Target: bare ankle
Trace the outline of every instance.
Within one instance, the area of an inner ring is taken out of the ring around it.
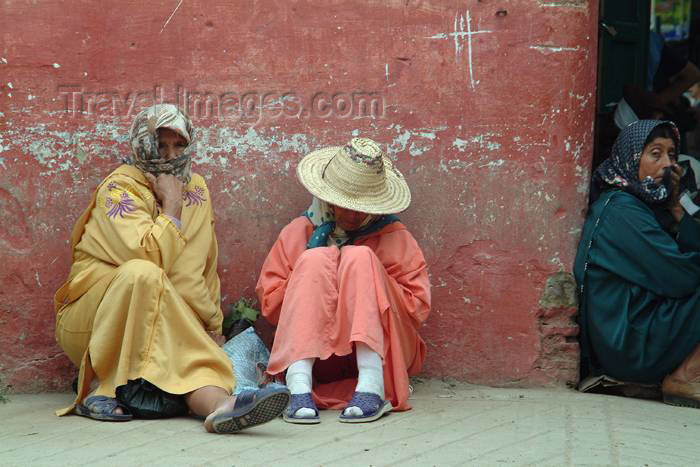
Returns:
[[[229,393],[222,388],[211,386],[206,386],[197,389],[186,396],[186,402],[191,412],[199,416],[203,416],[205,417],[226,404],[228,399],[231,397]]]

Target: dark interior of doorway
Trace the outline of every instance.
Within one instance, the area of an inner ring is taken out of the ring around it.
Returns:
[[[649,61],[650,31],[658,28],[658,18],[653,17],[651,10],[651,0],[600,0],[598,38],[598,65],[594,155],[593,159],[592,170],[609,155],[609,150],[618,130],[614,125],[613,116],[617,104],[622,98],[626,86],[646,90],[648,86],[647,67]],[[687,39],[665,43],[676,53],[700,67],[700,0],[692,0],[690,33]],[[693,154],[698,148],[689,147],[684,143],[685,152],[700,159],[700,152]]]

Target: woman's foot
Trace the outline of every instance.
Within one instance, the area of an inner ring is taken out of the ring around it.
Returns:
[[[284,410],[289,403],[291,396],[287,388],[277,387],[268,387],[263,389],[243,391],[236,396],[229,398],[214,411],[206,417],[204,424],[207,431],[219,433],[232,433],[268,422],[278,417]]]
[[[291,402],[283,414],[284,421],[297,424],[315,424],[320,423],[320,418],[318,409],[312,397],[311,393],[305,393],[301,394],[291,394]]]
[[[665,377],[661,386],[664,403],[677,406],[696,408],[700,408],[700,344],[694,350],[682,363],[674,372]]]
[[[127,409],[114,398],[101,395],[88,395],[81,404],[76,404],[75,413],[82,416],[96,420],[105,421],[128,421],[133,418],[132,414],[128,413]]]
[[[351,400],[346,407],[343,412],[339,417],[339,422],[352,423],[370,422],[378,419],[393,409],[391,403],[382,399],[379,395],[367,392],[355,392]]]

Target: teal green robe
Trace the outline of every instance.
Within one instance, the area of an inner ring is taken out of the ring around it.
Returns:
[[[573,270],[579,293],[579,315],[582,377],[604,374],[629,382],[658,383],[678,366],[700,341],[700,225],[687,214],[682,218],[675,238],[661,228],[651,209],[635,196],[621,191],[607,191],[592,205],[583,230]]]

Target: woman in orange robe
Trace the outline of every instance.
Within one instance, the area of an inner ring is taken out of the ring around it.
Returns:
[[[430,286],[424,257],[414,238],[392,213],[403,211],[410,204],[410,193],[403,177],[372,140],[355,138],[344,147],[325,148],[311,153],[302,160],[297,169],[298,178],[314,197],[310,208],[283,229],[264,263],[257,287],[263,316],[277,328],[267,371],[272,375],[284,372],[293,399],[284,415],[285,421],[296,423],[319,423],[318,408],[344,409],[340,416],[342,422],[363,422],[376,420],[390,410],[409,410],[409,376],[420,372],[427,348],[417,331],[430,312]]]

